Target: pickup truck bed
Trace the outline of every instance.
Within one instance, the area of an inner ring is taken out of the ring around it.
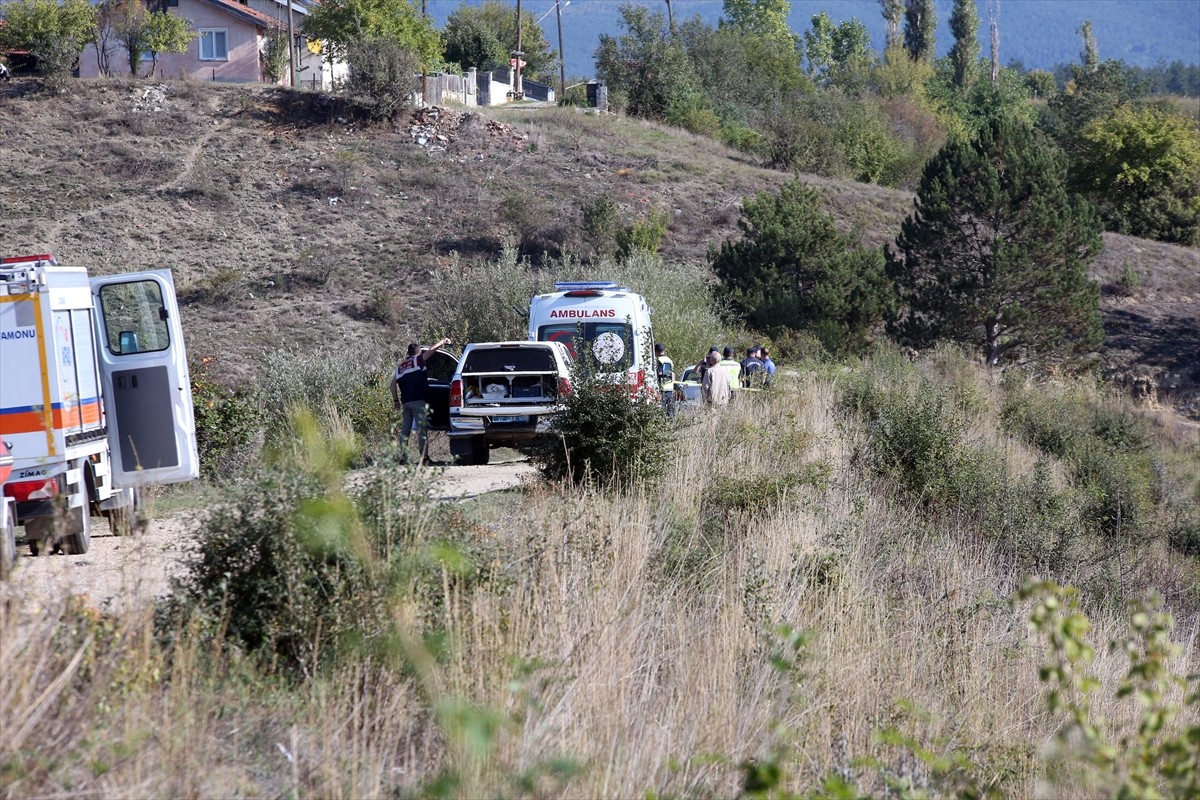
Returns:
[[[548,342],[472,343],[465,351],[451,385],[450,436],[451,452],[461,459],[477,464],[487,463],[489,448],[494,445],[528,442],[547,432],[553,416],[561,410],[560,395],[570,390],[566,349],[561,344]]]

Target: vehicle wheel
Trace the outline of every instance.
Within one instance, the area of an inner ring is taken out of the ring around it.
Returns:
[[[79,555],[87,553],[90,547],[90,517],[89,508],[86,504],[76,509],[68,510],[64,517],[64,521],[67,527],[67,532],[61,537],[60,542],[64,553],[68,555]]]
[[[6,580],[12,572],[16,559],[15,525],[10,518],[0,533],[0,580]]]
[[[475,465],[485,465],[489,464],[490,452],[486,439],[481,436],[471,439],[471,463]]]
[[[28,520],[25,524],[26,539],[31,555],[36,557],[43,553],[51,553],[54,549],[53,517],[38,517]]]
[[[128,494],[126,505],[103,512],[109,521],[110,533],[114,536],[127,536],[136,532],[140,513],[140,490],[136,488],[127,488],[120,491]]]

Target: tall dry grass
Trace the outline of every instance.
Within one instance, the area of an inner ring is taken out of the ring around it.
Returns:
[[[531,485],[516,499],[500,498],[463,509],[487,559],[468,580],[444,565],[427,584],[397,596],[392,614],[410,647],[403,666],[350,652],[307,680],[279,676],[198,626],[156,635],[147,606],[103,614],[62,598],[6,598],[0,609],[0,791],[3,796],[280,796],[350,798],[407,795],[467,797],[526,795],[543,797],[736,796],[741,790],[740,763],[780,753],[790,790],[813,790],[835,774],[876,795],[893,779],[942,796],[967,779],[1002,796],[1089,797],[1095,791],[1066,782],[1049,783],[1045,749],[1061,722],[1048,712],[1038,672],[1045,646],[1027,625],[1027,607],[1009,602],[1025,577],[988,537],[901,501],[863,466],[861,426],[835,410],[836,374],[815,372],[789,377],[771,394],[739,398],[726,412],[693,414],[682,423],[666,479],[655,488],[615,497],[568,486]],[[1135,724],[1136,708],[1114,696],[1128,659],[1102,646],[1126,629],[1119,602],[1087,605],[1098,653],[1091,669],[1103,686],[1091,699],[1094,712],[1118,726]],[[996,431],[997,388],[970,372],[981,415],[972,428],[1011,448],[1014,472],[1029,468],[1029,453]],[[879,735],[894,727],[934,754],[963,753],[970,765],[955,778],[938,775],[927,760]],[[780,628],[810,631],[793,666],[779,667]],[[1186,647],[1174,670],[1195,673],[1195,619],[1183,616],[1178,634]],[[1192,570],[1161,550],[1140,554],[1165,570]],[[441,537],[431,515],[412,546]],[[445,649],[421,646],[421,634],[445,632]],[[1087,577],[1088,565],[1059,578]]]

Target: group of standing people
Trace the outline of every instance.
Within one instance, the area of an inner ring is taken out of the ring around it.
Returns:
[[[741,389],[764,388],[773,381],[776,371],[776,367],[766,348],[760,345],[754,345],[747,349],[746,357],[740,362],[735,359],[733,348],[726,346],[720,353],[716,347],[711,348],[706,357],[695,367],[701,376],[701,394],[706,405],[723,406],[729,403],[734,393]]]

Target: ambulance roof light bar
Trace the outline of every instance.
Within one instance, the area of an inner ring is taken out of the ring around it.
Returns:
[[[32,266],[39,266],[43,264],[50,265],[57,265],[57,261],[51,253],[6,257],[0,258],[0,265],[30,264]]]
[[[627,292],[632,291],[627,287],[622,286],[615,282],[609,281],[564,281],[554,283],[556,290],[564,292],[566,296],[573,297],[600,296],[603,291]]]

